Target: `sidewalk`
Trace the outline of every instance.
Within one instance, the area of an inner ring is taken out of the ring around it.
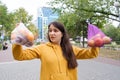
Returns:
[[[12,53],[11,49],[12,51],[12,47],[11,44],[8,44],[8,49],[6,50],[1,50],[0,53],[0,63],[3,62],[7,62],[14,61]]]

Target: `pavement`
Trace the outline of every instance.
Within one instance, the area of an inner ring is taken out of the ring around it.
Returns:
[[[28,60],[24,61],[18,61],[14,60],[11,49],[11,45],[8,46],[10,47],[6,50],[2,51],[0,51],[0,80],[39,80],[40,74],[40,66],[41,62],[37,59],[26,61]],[[107,58],[101,57],[98,56],[98,57],[94,59],[82,60],[78,60],[78,80],[120,80],[120,61]]]

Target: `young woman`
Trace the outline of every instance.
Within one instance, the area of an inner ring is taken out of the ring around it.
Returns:
[[[13,44],[12,49],[14,58],[17,60],[29,60],[37,58],[41,60],[41,67],[40,80],[77,80],[77,67],[78,65],[76,60],[79,59],[88,59],[97,57],[99,52],[99,48],[97,47],[92,47],[88,49],[89,48],[81,48],[74,46],[71,45],[69,39],[69,38],[63,24],[62,24],[58,22],[51,22],[48,26],[48,40],[50,41],[44,44],[41,44],[28,49],[22,49],[22,47],[21,45]]]

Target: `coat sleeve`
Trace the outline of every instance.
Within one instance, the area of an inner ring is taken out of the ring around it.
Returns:
[[[12,51],[14,59],[19,60],[28,60],[36,58],[40,58],[40,54],[38,48],[35,48],[23,49],[21,45],[19,45],[13,44],[12,47]]]
[[[74,46],[73,45],[73,50],[77,59],[88,59],[97,57],[99,53],[100,48],[98,47],[85,48],[81,48]]]

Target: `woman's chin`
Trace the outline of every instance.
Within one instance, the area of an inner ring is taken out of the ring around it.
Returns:
[[[52,43],[57,44],[59,43],[53,40],[51,40]]]

